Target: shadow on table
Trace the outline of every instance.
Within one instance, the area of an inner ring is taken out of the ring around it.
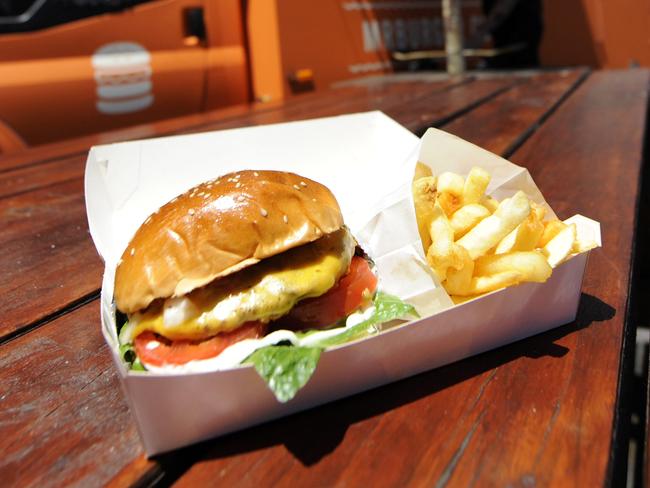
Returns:
[[[188,461],[187,467],[200,460],[218,459],[283,444],[304,466],[313,465],[336,448],[344,437],[349,426],[420,399],[468,379],[485,373],[518,358],[562,357],[570,350],[554,342],[569,334],[595,323],[611,319],[616,313],[615,309],[596,297],[582,293],[577,320],[564,326],[470,358],[387,385],[236,433],[202,443],[156,458],[164,472],[174,479],[184,458]]]

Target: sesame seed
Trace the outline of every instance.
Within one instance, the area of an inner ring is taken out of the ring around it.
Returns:
[[[150,216],[145,220],[144,224],[148,224],[151,220],[151,216]]]
[[[55,244],[51,244],[51,249],[55,249],[56,245]]]
[[[200,192],[196,195],[201,196],[202,196],[206,193],[203,192]]]
[[[245,201],[245,197],[242,195],[241,195],[237,197],[237,201],[241,202]]]
[[[235,186],[235,188],[239,188],[241,187],[241,183],[239,182],[237,182]]]
[[[208,189],[212,189],[213,185],[212,183],[210,184],[208,184],[207,187]]]
[[[294,184],[293,187],[294,188],[299,191],[300,190],[301,190],[300,186],[299,186],[296,184]]]
[[[260,174],[256,171],[253,172],[253,173],[255,177],[258,177],[259,175]]]
[[[134,256],[135,252],[135,249],[133,248],[131,248],[130,253],[131,256]]]
[[[316,198],[312,198],[312,201],[315,202],[316,202]]]
[[[283,215],[283,220],[286,225],[288,222],[288,217],[287,215]]]
[[[209,193],[206,194],[202,197],[205,199],[206,199],[210,198],[211,194]]]
[[[190,215],[194,215],[195,214],[195,210],[191,208],[191,209],[188,210],[188,214]]]
[[[306,187],[308,185],[303,181],[301,181],[300,184],[302,187]]]
[[[260,212],[263,217],[267,217],[268,215],[268,213],[266,209],[262,208],[261,207]]]
[[[122,264],[123,260],[120,258],[118,261],[117,266],[120,266]]]

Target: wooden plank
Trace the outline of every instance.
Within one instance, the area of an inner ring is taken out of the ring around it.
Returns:
[[[408,81],[403,83],[393,83],[384,85],[376,84],[369,87],[350,87],[324,93],[318,97],[314,96],[264,110],[251,110],[240,112],[238,116],[229,116],[212,123],[204,122],[179,131],[178,120],[171,123],[165,129],[175,128],[176,132],[187,133],[202,131],[290,121],[319,116],[342,114],[355,111],[349,100],[354,100],[357,107],[363,107],[363,110],[371,110],[389,101],[394,106],[424,96],[442,92],[453,85],[447,82],[432,82]],[[84,152],[73,156],[42,160],[40,163],[28,163],[28,159],[23,159],[21,166],[0,172],[0,198],[17,194],[55,183],[82,177],[85,168],[86,154],[88,147],[84,146]],[[439,106],[438,113],[443,117],[449,117],[454,107]],[[490,87],[477,88],[479,95]],[[84,145],[91,141],[87,139],[81,139]],[[129,135],[142,135],[139,130]],[[501,80],[496,84],[501,87],[505,82]],[[471,103],[475,100],[471,96],[466,103]],[[462,99],[458,97],[458,102],[462,104]],[[167,124],[163,122],[158,125]]]
[[[493,137],[492,123],[495,117],[501,121],[501,140],[515,142],[512,134],[520,135],[534,127],[533,120],[537,120],[566,90],[586,74],[586,70],[569,70],[521,78],[488,78],[472,83],[468,81],[454,85],[441,82],[424,82],[417,79],[400,83],[392,80],[382,85],[378,82],[364,87],[354,94],[343,89],[307,99],[270,110],[229,117],[215,123],[204,123],[181,132],[186,133],[269,123],[274,123],[369,110],[383,110],[415,132],[422,132],[429,126],[437,126],[473,105],[488,100],[470,120],[472,125],[469,129],[477,138],[472,141],[480,145]],[[20,168],[0,172],[0,198],[82,176],[85,166],[85,153],[75,156],[48,160],[39,164],[25,164]],[[464,119],[460,118],[445,126],[445,130],[462,135]],[[497,94],[496,99],[488,99]]]
[[[342,98],[336,103],[324,104],[321,108],[311,107],[306,110],[299,106],[246,116],[239,119],[204,125],[200,130],[218,130],[242,126],[267,124],[299,120],[375,110],[380,110],[414,132],[421,132],[428,127],[438,125],[479,104],[493,96],[518,84],[522,80],[509,78],[491,78],[462,83],[443,90],[413,90],[401,84],[389,84],[390,92],[362,98]],[[195,132],[193,128],[188,133]]]
[[[471,81],[471,77],[464,80],[452,82],[442,74],[414,73],[378,77],[374,76],[348,83],[343,83],[332,90],[306,94],[283,101],[276,101],[268,103],[258,103],[228,107],[208,112],[173,118],[121,129],[33,147],[14,154],[0,156],[0,173],[5,171],[84,154],[94,145],[173,134],[182,131],[201,131],[207,125],[244,116],[252,112],[259,113],[290,107],[301,107],[308,111],[312,103],[320,104],[343,99],[353,99],[388,94],[395,89],[395,85],[407,87],[415,91],[426,86],[430,88],[437,86],[437,90],[443,90],[451,86]],[[496,78],[522,79],[530,76],[537,77],[535,73],[517,73],[505,72],[500,74],[481,75],[481,79]]]
[[[546,434],[549,447],[538,454],[538,469],[551,486],[570,482],[585,486],[600,484],[607,474],[609,447],[612,440],[611,424],[616,425],[615,411],[625,399],[616,398],[622,373],[627,366],[620,362],[626,335],[630,340],[630,330],[626,329],[627,307],[642,156],[648,104],[648,70],[631,70],[618,72],[596,72],[554,118],[554,124],[542,127],[514,156],[513,160],[528,167],[549,202],[561,217],[567,217],[574,213],[581,213],[600,221],[602,225],[604,247],[592,256],[583,285],[583,293],[595,297],[601,307],[610,311],[610,317],[567,338],[565,346],[569,348],[570,373],[562,377],[563,401],[552,428]],[[588,463],[583,461],[584,444],[594,449]],[[570,474],[562,469],[567,466],[574,469]],[[556,165],[550,165],[547,161],[557,161]],[[621,479],[611,479],[615,485]]]
[[[3,315],[0,325],[0,338],[31,324],[98,290],[101,284],[102,265],[89,236],[85,212],[82,179],[77,179],[8,198],[0,199],[0,213],[3,223],[0,235],[0,305]]]
[[[236,119],[254,113],[263,113],[295,107],[299,107],[305,111],[343,100],[358,99],[375,97],[402,89],[414,92],[443,90],[462,81],[453,82],[437,77],[433,79],[405,79],[396,83],[392,79],[383,83],[377,82],[367,86],[362,85],[344,86],[331,90],[310,93],[280,101],[238,105],[219,109],[208,112],[183,116],[98,134],[94,134],[60,142],[33,147],[21,152],[0,157],[0,174],[1,172],[86,153],[89,147],[100,144],[167,135],[190,130],[194,132],[205,130],[204,127],[212,123]]]
[[[0,199],[60,183],[82,178],[85,170],[86,154],[82,155],[59,159],[36,165],[32,165],[4,172],[0,172]]]
[[[497,154],[508,155],[512,153],[512,149],[525,140],[537,128],[544,117],[574,89],[579,85],[590,72],[586,69],[573,69],[559,72],[544,73],[531,77],[526,81],[515,86],[478,107],[465,117],[460,117],[443,126],[444,130]]]
[[[423,486],[511,485],[536,486],[601,486],[607,482],[626,309],[637,193],[647,105],[648,71],[596,73],[589,78],[514,155],[515,162],[527,165],[546,196],[563,218],[579,211],[602,221],[604,248],[593,253],[585,279],[580,309],[576,322],[507,347],[370,392],[235,435],[201,445],[195,452],[201,455],[179,482],[179,486],[192,486],[208,480],[233,481],[252,486],[267,484],[394,486],[408,484]]]
[[[381,86],[374,85],[362,91],[364,96],[351,96],[346,92],[324,95],[318,99],[310,99],[309,103],[293,104],[261,112],[252,112],[245,115],[205,124],[180,131],[186,133],[292,121],[372,110],[382,110],[414,131],[421,131],[426,127],[438,124],[452,118],[457,114],[520,82],[515,80],[488,79],[473,83],[467,82],[451,86],[446,83],[427,83],[417,82],[397,83]],[[85,154],[50,160],[37,164],[0,172],[0,198],[24,192],[55,183],[82,177],[85,166]]]
[[[99,312],[98,300],[72,312],[39,329],[0,346],[0,424],[2,431],[0,438],[0,477],[3,486],[101,486],[118,474],[123,467],[143,453],[135,426],[127,407],[98,324]]]

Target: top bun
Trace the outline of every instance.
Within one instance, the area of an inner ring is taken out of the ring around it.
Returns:
[[[273,171],[257,171],[247,170],[228,174],[217,179],[200,184],[172,200],[146,219],[134,236],[123,254],[116,270],[114,297],[118,309],[125,313],[132,313],[145,308],[155,299],[183,295],[216,279],[230,274],[287,250],[313,241],[342,227],[343,219],[337,201],[328,188],[316,182],[292,173]]]

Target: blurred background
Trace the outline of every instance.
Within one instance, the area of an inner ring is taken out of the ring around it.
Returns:
[[[66,139],[249,102],[271,102],[330,88],[335,82],[390,72],[446,69],[444,28],[441,1],[423,0],[382,1],[302,0],[0,0],[0,155]],[[596,68],[621,68],[650,65],[650,3],[633,0],[459,0],[467,71],[584,65]]]

